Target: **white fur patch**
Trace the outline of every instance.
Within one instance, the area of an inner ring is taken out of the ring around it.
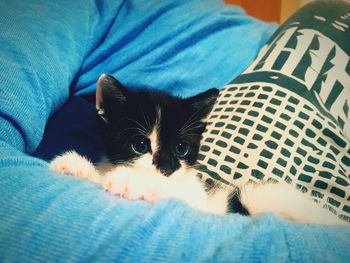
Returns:
[[[159,106],[157,106],[156,109],[156,114],[157,114],[155,123],[153,129],[150,134],[149,137],[150,142],[153,156],[155,154],[156,154],[159,149],[159,137],[161,118],[161,110]]]
[[[207,206],[206,211],[211,213],[220,214],[226,214],[228,210],[229,204],[228,205],[229,196],[232,190],[230,186],[223,186],[212,193],[210,193],[208,197]]]
[[[285,183],[279,183],[275,184],[246,184],[241,190],[241,201],[242,203],[253,217],[265,212],[271,212],[276,214],[283,218],[285,218],[300,223],[309,223],[331,225],[347,225],[349,224],[343,221],[326,209],[322,207],[307,197],[293,186]]]
[[[158,133],[158,132],[157,128],[154,128],[150,134],[149,137],[152,153],[153,155],[157,152],[159,148]]]
[[[135,161],[134,162],[131,168],[134,169],[134,173],[139,173],[141,174],[146,171],[148,172],[157,173],[157,169],[156,169],[155,165],[152,164],[153,158],[152,154],[148,153],[146,153],[140,157]]]

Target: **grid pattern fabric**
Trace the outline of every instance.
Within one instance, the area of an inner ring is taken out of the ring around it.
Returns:
[[[222,90],[209,118],[208,127],[201,147],[199,159],[201,164],[206,164],[207,169],[227,182],[237,185],[241,185],[250,181],[258,182],[271,180],[292,183],[304,192],[309,194],[323,204],[327,204],[332,211],[347,218],[350,213],[350,208],[348,200],[350,200],[349,189],[350,145],[338,126],[330,120],[326,118],[308,101],[288,90],[281,91],[280,87],[273,84],[251,83],[249,84],[231,84]]]
[[[231,84],[227,85],[220,93],[216,103],[208,118],[208,125],[203,137],[199,154],[200,172],[203,177],[218,180],[239,186],[251,181],[255,182],[270,181],[286,182],[299,189],[343,219],[350,222],[350,62],[350,35],[349,26],[350,14],[349,5],[342,3],[344,7],[328,6],[314,10],[312,5],[307,7],[305,12],[298,13],[277,31],[268,43],[263,47],[255,61]]]

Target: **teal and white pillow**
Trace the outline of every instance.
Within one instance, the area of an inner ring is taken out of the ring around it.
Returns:
[[[215,106],[209,116],[207,130],[204,135],[199,157],[201,163],[206,168],[202,174],[232,184],[241,185],[249,181],[284,181],[294,185],[344,219],[350,221],[350,117],[349,113],[350,99],[350,31],[334,27],[332,20],[344,18],[341,23],[350,25],[350,16],[344,17],[350,9],[348,4],[346,9],[338,9],[336,14],[329,13],[325,14],[318,10],[303,10],[278,31],[268,45],[264,47],[253,64],[231,84],[226,86],[221,92]],[[303,23],[303,12],[308,15],[307,24]],[[324,25],[319,26],[320,20]]]

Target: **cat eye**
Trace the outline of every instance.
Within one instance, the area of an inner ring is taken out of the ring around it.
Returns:
[[[183,142],[179,142],[179,144],[178,142],[175,148],[175,152],[178,157],[183,158],[188,155],[189,151],[189,145],[187,143]]]
[[[151,148],[150,145],[149,141],[146,139],[140,139],[142,140],[138,140],[131,143],[131,147],[134,152],[138,154],[144,154],[150,151]]]

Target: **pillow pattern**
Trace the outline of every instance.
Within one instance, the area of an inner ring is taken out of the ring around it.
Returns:
[[[208,126],[204,134],[199,156],[200,164],[206,169],[201,169],[201,175],[207,178],[214,178],[230,184],[241,185],[251,181],[282,181],[292,184],[345,220],[350,221],[350,122],[349,118],[350,94],[350,47],[349,43],[350,5],[343,2],[335,2],[338,6],[332,9],[326,3],[305,8],[278,30],[271,40],[261,51],[258,57],[246,71],[222,90],[212,111],[208,118]]]

